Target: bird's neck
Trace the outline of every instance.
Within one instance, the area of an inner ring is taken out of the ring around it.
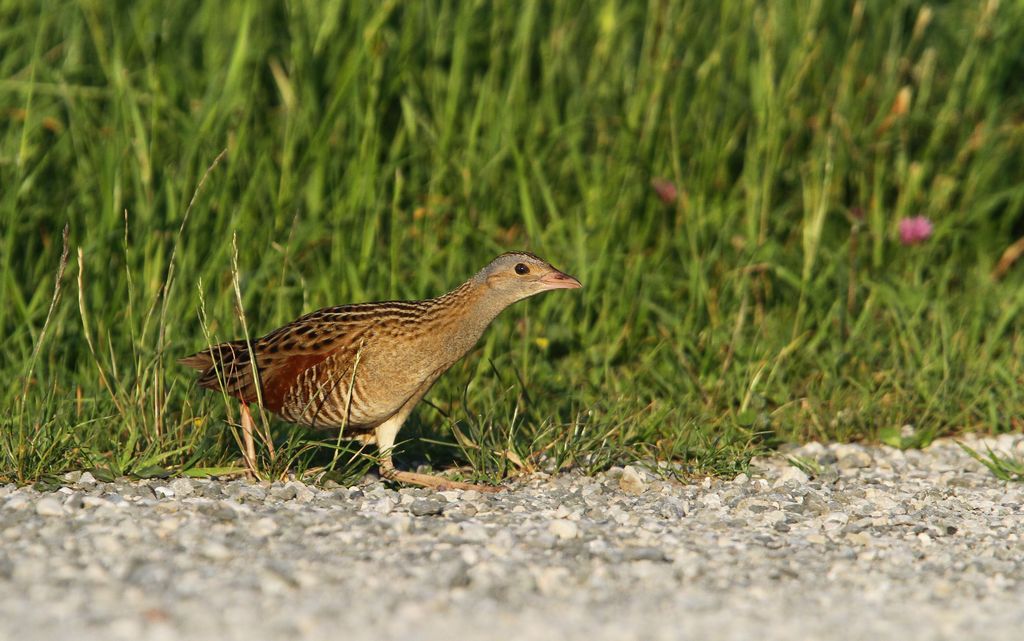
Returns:
[[[507,299],[494,290],[484,280],[473,278],[455,289],[433,300],[437,310],[436,320],[438,324],[437,330],[441,336],[445,336],[446,349],[456,361],[473,347],[496,316],[517,299]]]

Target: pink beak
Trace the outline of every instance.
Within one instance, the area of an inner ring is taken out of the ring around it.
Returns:
[[[545,287],[545,289],[575,289],[583,287],[579,280],[569,275],[556,270],[542,276],[539,280]]]

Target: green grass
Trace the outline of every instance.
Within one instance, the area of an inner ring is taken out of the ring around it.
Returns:
[[[1000,454],[988,449],[985,456],[960,441],[959,446],[970,456],[983,465],[995,476],[1001,481],[1009,481],[1024,482],[1024,459],[1012,455]]]
[[[541,464],[592,470],[639,458],[673,458],[689,473],[733,474],[766,447],[805,439],[879,440],[909,422],[922,444],[943,433],[1019,431],[1024,410],[1024,264],[995,281],[990,275],[1004,249],[1024,233],[1024,63],[1024,4],[1000,3],[674,1],[566,3],[393,2],[183,3],[0,0],[0,469],[0,478],[28,482],[74,468],[101,468],[111,474],[222,473],[239,467],[230,403],[198,389],[174,359],[206,344],[243,335],[235,278],[248,331],[254,337],[314,308],[346,302],[436,295],[458,284],[502,250],[531,249],[583,280],[582,292],[557,292],[517,305],[497,320],[477,350],[444,377],[413,416],[399,460],[470,466],[469,476],[492,479]],[[261,452],[268,475],[319,470],[351,479],[372,463],[365,452],[336,452],[334,440],[267,419],[280,453],[274,464]],[[914,214],[935,220],[934,238],[911,248],[898,243],[897,222]],[[650,187],[656,176],[674,181],[680,197],[666,205]],[[69,226],[68,262],[55,290],[65,224]]]

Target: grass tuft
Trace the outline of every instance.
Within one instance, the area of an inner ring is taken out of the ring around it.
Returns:
[[[557,292],[517,305],[498,318],[475,352],[440,380],[403,434],[399,461],[462,468],[467,477],[494,480],[533,469],[597,469],[641,459],[672,459],[688,474],[735,474],[764,450],[807,439],[881,441],[914,448],[946,434],[1019,431],[1024,403],[1024,267],[1018,259],[1024,228],[1024,97],[1017,89],[1024,43],[1024,5],[1017,3],[760,3],[749,0],[587,4],[451,3],[85,3],[59,0],[49,3],[8,2],[0,10],[0,378],[0,481],[34,482],[73,469],[99,468],[112,475],[235,473],[241,466],[230,403],[198,389],[174,359],[221,340],[258,336],[315,308],[347,302],[430,297],[456,286],[502,250],[530,249],[583,280],[582,292]],[[352,479],[373,465],[373,453],[261,417],[256,459],[268,479],[291,472]],[[918,215],[933,222],[932,236],[917,244],[901,243],[899,221]],[[70,255],[77,256],[77,302],[60,295]]]
[[[961,442],[957,442],[959,446],[969,455],[984,466],[1000,480],[1005,481],[1024,481],[1024,460],[1011,456],[998,454],[990,449],[983,455]]]

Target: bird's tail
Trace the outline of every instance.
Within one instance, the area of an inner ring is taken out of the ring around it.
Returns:
[[[220,390],[247,403],[256,400],[256,387],[254,378],[249,345],[245,340],[222,343],[188,356],[178,359],[178,363],[202,372],[197,380],[200,387],[215,390]]]

